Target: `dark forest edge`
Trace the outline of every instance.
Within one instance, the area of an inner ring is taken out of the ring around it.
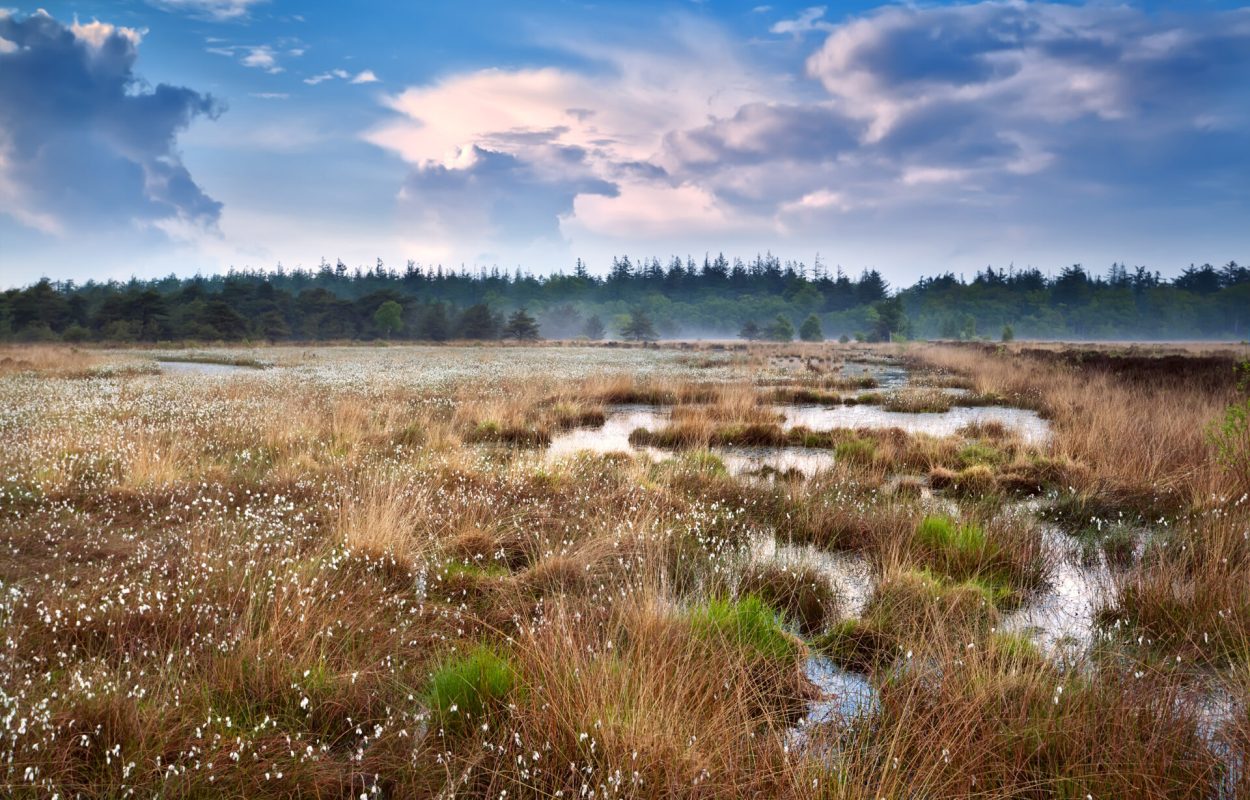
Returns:
[[[1170,280],[1148,270],[1115,264],[1101,276],[1074,264],[1051,278],[1040,271],[986,268],[968,282],[950,272],[925,279],[895,293],[877,270],[864,270],[858,278],[768,256],[729,261],[723,255],[702,261],[616,258],[607,276],[592,276],[580,260],[572,274],[533,275],[519,272],[422,270],[410,262],[402,273],[378,264],[367,271],[323,262],[317,270],[232,271],[224,275],[78,284],[48,280],[0,294],[0,341],[120,342],[194,340],[254,341],[387,339],[427,341],[512,339],[634,339],[717,337],[784,340],[937,338],[952,339],[1245,339],[1250,337],[1250,269],[1236,264],[1191,266]]]

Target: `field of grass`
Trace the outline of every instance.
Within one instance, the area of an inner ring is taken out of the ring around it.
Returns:
[[[1228,408],[1247,401],[1235,369],[1247,348],[1016,345],[430,346],[117,350],[32,347],[0,350],[0,795],[18,798],[224,797],[1171,798],[1250,798],[1250,483],[1250,433],[1213,434]],[[655,410],[664,424],[630,432],[629,443],[554,456],[552,442],[573,431],[593,445],[604,424],[639,406]],[[987,417],[926,434],[928,421],[999,404],[1025,410],[1049,432],[1041,440]],[[798,413],[867,407],[922,426],[810,428]],[[819,468],[798,470],[768,459],[799,450]]]

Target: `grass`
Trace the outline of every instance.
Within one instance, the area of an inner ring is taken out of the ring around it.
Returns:
[[[425,700],[436,724],[447,731],[460,730],[478,724],[492,712],[501,709],[518,686],[518,676],[514,667],[506,658],[487,645],[479,645],[464,655],[450,659],[438,668],[432,676],[425,694]]]
[[[736,601],[714,598],[690,613],[691,626],[698,637],[719,642],[726,642],[749,656],[778,661],[793,661],[798,655],[798,643],[782,628],[777,610],[758,597],[748,595]]]
[[[1201,433],[1228,403],[1218,376],[1189,381],[1114,354],[1070,359],[1062,349],[829,345],[744,345],[716,364],[679,349],[537,347],[260,349],[248,355],[302,369],[267,371],[264,380],[197,381],[126,370],[149,353],[6,347],[0,369],[0,608],[1,786],[13,798],[157,796],[634,797],[1215,797],[1223,760],[1249,743],[1250,510]],[[941,437],[886,430],[783,430],[770,397],[816,398],[864,388],[842,377],[846,360],[945,368],[938,381],[1039,410],[1054,426],[1051,440],[1029,444],[1005,426],[975,425]],[[1077,530],[1113,563],[1089,648],[1066,647],[1061,658],[1010,615],[1065,595],[1048,587],[1065,541],[1047,526]],[[665,402],[678,445],[670,458],[615,452],[550,460],[533,434],[598,424],[611,401]],[[732,474],[707,446],[728,441],[826,449],[831,464],[814,476],[775,480]],[[820,693],[803,671],[810,651],[864,675],[873,697],[856,715],[803,723]],[[1213,717],[1201,704],[1226,696],[1230,712]],[[810,552],[769,555],[774,541]],[[479,448],[477,436],[518,445]],[[1138,521],[1152,528],[1139,555]]]
[[[777,611],[803,634],[808,635],[821,631],[827,622],[836,616],[838,603],[837,590],[820,571],[810,566],[796,565],[758,564],[748,568],[740,580],[739,590],[742,594],[758,598]]]

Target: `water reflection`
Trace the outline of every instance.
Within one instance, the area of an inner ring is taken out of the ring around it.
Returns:
[[[899,428],[910,433],[921,433],[937,436],[951,436],[967,424],[997,422],[1017,432],[1028,443],[1041,444],[1049,437],[1049,425],[1033,411],[1002,406],[955,407],[946,412],[920,413],[887,411],[877,406],[867,405],[832,406],[810,405],[780,406],[785,418],[784,425],[789,428],[802,426],[818,432],[838,428]]]

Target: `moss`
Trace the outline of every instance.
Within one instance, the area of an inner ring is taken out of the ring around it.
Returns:
[[[446,661],[435,671],[425,694],[425,700],[436,723],[446,730],[463,730],[488,713],[503,707],[509,695],[515,691],[518,681],[517,671],[507,658],[487,645],[479,645],[466,654]]]
[[[708,640],[730,643],[749,656],[776,661],[794,661],[798,656],[799,643],[783,629],[778,612],[758,597],[748,595],[738,600],[712,599],[704,606],[694,609],[689,616],[695,635]]]

